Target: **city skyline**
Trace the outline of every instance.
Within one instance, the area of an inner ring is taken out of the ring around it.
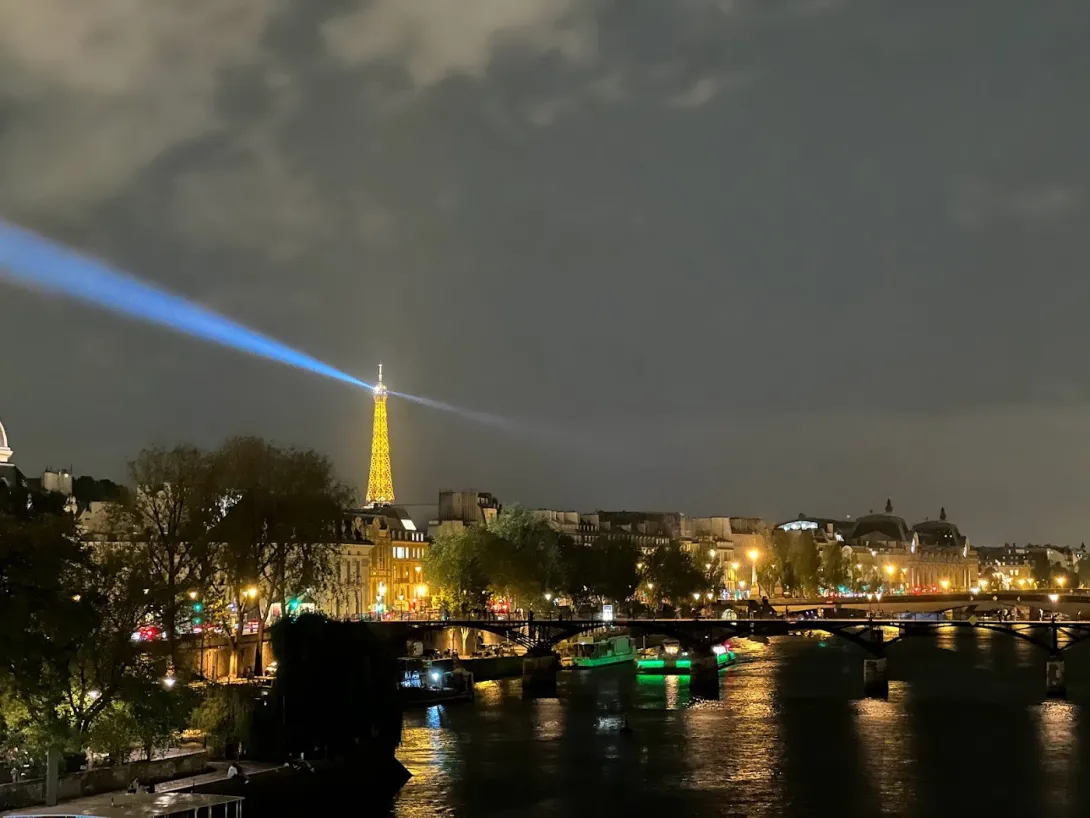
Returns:
[[[96,255],[362,378],[384,360],[401,390],[512,419],[512,429],[490,427],[390,398],[390,443],[399,499],[430,500],[439,488],[473,486],[544,508],[678,508],[695,515],[729,511],[779,520],[805,513],[859,514],[891,497],[911,520],[936,515],[942,504],[976,542],[1084,540],[1090,393],[1079,355],[1090,339],[1080,308],[1090,293],[1082,268],[1090,251],[1090,171],[1082,157],[1089,128],[1090,56],[1077,34],[1090,26],[1090,7],[1063,0],[1026,12],[1020,0],[915,3],[909,15],[894,0],[617,2],[465,0],[463,15],[442,15],[442,3],[376,0],[323,7],[257,1],[232,14],[219,4],[40,1],[0,6],[0,217]],[[24,467],[71,464],[81,473],[118,477],[141,446],[187,441],[209,448],[232,434],[252,433],[331,454],[341,475],[362,489],[367,475],[373,395],[71,304],[0,286],[1,416]]]

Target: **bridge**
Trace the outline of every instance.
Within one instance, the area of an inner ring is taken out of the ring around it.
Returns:
[[[933,613],[966,609],[971,609],[981,613],[1019,608],[1035,608],[1051,614],[1090,619],[1090,593],[1077,591],[1065,593],[1057,590],[959,592],[936,594],[887,594],[867,596],[830,598],[820,597],[804,599],[794,598],[782,598],[770,599],[771,607],[786,614],[814,610],[829,610],[860,611],[871,613],[882,611],[900,613],[904,612]]]
[[[910,638],[929,636],[944,628],[984,630],[1004,634],[1047,652],[1046,693],[1054,698],[1066,695],[1064,652],[1090,638],[1090,621],[1042,620],[1005,621],[974,616],[955,620],[928,620],[863,617],[836,619],[786,615],[773,618],[717,619],[622,619],[612,623],[586,619],[466,620],[404,620],[369,623],[372,628],[389,639],[409,641],[417,634],[451,628],[465,628],[494,633],[524,648],[523,669],[523,691],[530,694],[555,693],[557,661],[555,647],[561,642],[608,625],[637,633],[674,637],[691,656],[691,689],[700,696],[718,698],[718,672],[713,647],[734,639],[760,639],[810,632],[822,632],[855,644],[864,651],[863,670],[865,696],[882,697],[888,694],[887,650]]]

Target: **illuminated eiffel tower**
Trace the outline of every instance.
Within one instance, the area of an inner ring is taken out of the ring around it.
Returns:
[[[369,505],[382,505],[394,502],[387,417],[387,389],[382,380],[382,364],[379,363],[379,380],[373,391],[375,404],[370,469],[365,502]]]

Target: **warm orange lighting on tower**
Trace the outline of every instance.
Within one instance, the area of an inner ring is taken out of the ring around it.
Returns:
[[[395,500],[392,482],[387,416],[387,389],[382,380],[382,364],[379,364],[379,382],[374,388],[373,393],[375,402],[370,470],[366,495],[366,504],[377,505],[391,503]]]

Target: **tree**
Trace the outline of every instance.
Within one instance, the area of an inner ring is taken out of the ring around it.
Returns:
[[[676,607],[682,604],[693,605],[693,594],[703,594],[706,582],[703,572],[689,552],[682,549],[679,543],[674,542],[658,547],[647,560],[645,566],[645,575],[653,585],[654,597],[661,601],[669,601]]]
[[[28,512],[21,517],[0,514],[0,657],[0,686],[5,692],[4,712],[5,732],[41,752],[53,746],[79,750],[89,745],[97,722],[118,718],[118,708],[147,700],[147,691],[157,688],[162,668],[157,666],[154,645],[138,645],[130,637],[149,612],[146,565],[123,545],[88,547],[78,542],[71,515]],[[109,724],[101,728],[96,743],[111,729]]]
[[[821,549],[821,583],[826,591],[836,591],[839,587],[848,585],[850,574],[850,567],[844,559],[841,543],[834,540],[827,543]]]
[[[425,553],[424,567],[433,589],[433,593],[440,607],[458,618],[469,617],[481,606],[488,591],[489,577],[485,570],[482,555],[490,551],[483,541],[496,535],[486,529],[475,527],[441,534]]]
[[[170,450],[155,448],[143,450],[128,466],[132,488],[115,508],[110,525],[117,539],[132,543],[133,549],[141,549],[149,571],[149,594],[167,638],[172,665],[178,666],[178,631],[189,619],[186,597],[190,591],[204,592],[212,578],[212,550],[209,534],[221,514],[216,482],[216,464],[208,453],[191,446],[180,446]]]
[[[265,625],[272,605],[278,603],[286,614],[292,600],[317,597],[335,584],[341,514],[351,500],[351,491],[335,478],[329,459],[311,450],[281,449],[259,438],[237,438],[227,441],[214,456],[223,516],[214,530],[218,605],[237,654],[238,641],[249,610],[256,612],[259,649],[255,655],[254,673],[260,676]]]
[[[640,547],[629,537],[613,537],[603,533],[590,545],[577,544],[569,537],[561,536],[558,541],[558,548],[562,589],[572,600],[576,608],[608,601],[622,603],[632,595],[641,580],[637,565],[640,560]]]
[[[628,599],[635,591],[640,579],[638,565],[641,558],[640,546],[629,537],[610,537],[605,542],[597,541],[593,547],[598,567],[594,571],[596,592],[600,598],[619,604]]]
[[[813,596],[818,592],[820,584],[821,560],[812,533],[808,531],[791,532],[789,549],[787,558],[793,570],[794,580],[797,589],[805,596]]]
[[[208,748],[213,757],[223,758],[230,746],[240,744],[248,740],[252,726],[254,706],[252,697],[248,695],[246,689],[235,686],[217,686],[209,689],[193,712],[191,721],[194,728],[203,732],[208,743]]]
[[[558,534],[544,521],[530,511],[517,505],[506,509],[489,522],[488,529],[496,536],[483,542],[487,550],[482,556],[488,571],[492,589],[523,607],[531,609],[543,602],[545,592],[554,592],[560,580]]]

